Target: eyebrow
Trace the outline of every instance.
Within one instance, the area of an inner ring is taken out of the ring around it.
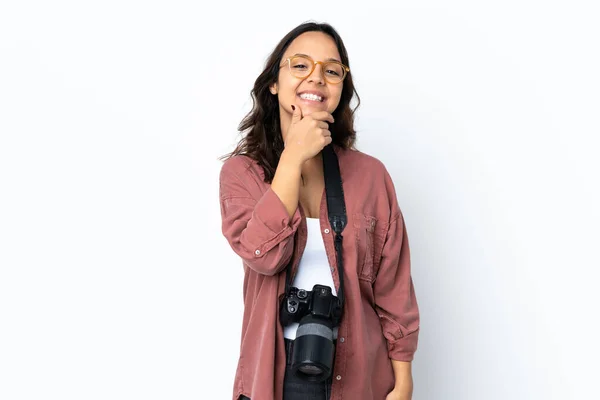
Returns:
[[[324,61],[334,61],[342,63],[341,62],[341,61],[337,59],[333,58],[328,58]],[[307,57],[312,58],[311,56],[301,53],[296,53],[295,56],[303,56]]]

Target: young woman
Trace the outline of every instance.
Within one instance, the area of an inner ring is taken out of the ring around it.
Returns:
[[[379,160],[356,149],[351,99],[357,95],[352,80],[347,51],[338,33],[328,24],[304,23],[283,37],[270,56],[252,91],[254,107],[239,126],[244,136],[234,151],[225,157],[220,176],[220,198],[223,234],[236,254],[240,256],[244,269],[243,299],[244,307],[240,352],[232,399],[273,400],[327,399],[344,400],[411,400],[413,387],[411,365],[417,346],[419,326],[419,313],[411,275],[409,246],[403,216],[397,201],[394,185],[386,168]],[[343,315],[332,331],[316,323],[315,338],[328,337],[333,343],[331,370],[319,363],[318,367],[327,372],[310,381],[310,367],[303,376],[290,360],[294,344],[299,345],[298,322],[282,326],[280,300],[286,297],[286,270],[289,264],[292,286],[310,293],[316,283],[331,288],[331,297],[340,291],[340,272],[343,280]],[[338,160],[343,186],[347,223],[342,233],[343,271],[339,271],[335,243],[335,233],[329,222],[323,171],[323,151],[326,146],[332,147]]]

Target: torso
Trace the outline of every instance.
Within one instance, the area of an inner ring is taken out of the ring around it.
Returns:
[[[312,184],[308,186],[300,186],[299,201],[305,213],[305,217],[310,218],[319,218],[320,212],[320,206],[322,198],[324,187],[324,182],[320,181],[322,182]]]
[[[299,197],[299,202],[301,205],[306,218],[319,218],[320,214],[320,205],[325,187],[323,165],[322,157],[320,155],[304,163],[302,172],[303,180],[300,186]]]

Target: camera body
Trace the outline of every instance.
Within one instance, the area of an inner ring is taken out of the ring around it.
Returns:
[[[333,326],[337,326],[340,322],[342,310],[339,298],[332,294],[332,289],[328,286],[315,284],[312,291],[290,287],[288,293],[282,300],[280,313],[281,323],[285,326],[295,322],[300,322],[304,316],[309,315],[320,319],[329,320]]]

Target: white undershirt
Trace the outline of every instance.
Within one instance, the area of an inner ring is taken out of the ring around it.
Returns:
[[[331,287],[333,295],[337,295],[326,253],[323,238],[320,229],[320,222],[319,218],[306,218],[308,235],[306,246],[302,255],[297,272],[292,285],[300,289],[311,290],[315,284],[325,285]],[[283,328],[285,338],[294,340],[299,323],[293,323]],[[338,327],[333,330],[334,338],[337,338]]]

